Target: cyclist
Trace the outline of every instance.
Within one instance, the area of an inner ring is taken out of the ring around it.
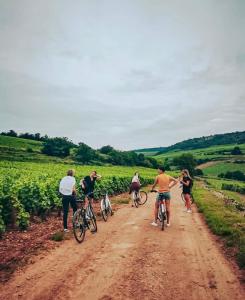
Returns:
[[[96,180],[100,180],[102,176],[98,174],[97,173],[96,171],[92,171],[91,174],[83,178],[80,182],[81,187],[86,196],[87,194],[88,196],[88,198],[92,200],[94,199],[94,193],[95,184]]]
[[[154,214],[155,219],[151,224],[151,225],[156,226],[158,226],[157,222],[158,216],[159,202],[163,200],[165,200],[167,219],[167,225],[169,228],[170,224],[170,198],[171,200],[170,189],[179,182],[178,181],[178,180],[170,176],[165,173],[165,168],[163,167],[159,167],[158,170],[159,175],[155,178],[155,181],[152,187],[152,192],[157,185],[158,185],[159,188],[157,198],[156,198]]]
[[[67,172],[67,176],[63,177],[59,185],[59,191],[62,196],[63,214],[63,220],[64,232],[69,232],[68,228],[67,227],[67,221],[69,208],[69,204],[70,204],[73,210],[73,215],[77,209],[76,201],[75,197],[76,193],[76,181],[74,176],[76,171],[72,170],[68,170]]]
[[[136,172],[133,177],[131,182],[129,194],[132,194],[132,208],[134,205],[134,192],[139,192],[140,186],[141,186],[139,177],[139,173],[137,172]]]
[[[182,170],[180,182],[182,185],[186,208],[188,213],[190,213],[192,212],[191,207],[191,189],[193,184],[193,180],[190,175],[188,170],[187,169],[183,169],[185,170]]]

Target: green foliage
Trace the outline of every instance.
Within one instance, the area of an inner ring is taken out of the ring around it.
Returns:
[[[196,204],[197,204],[199,211],[203,212],[208,225],[215,234],[221,236],[225,239],[228,246],[233,246],[237,248],[237,261],[240,267],[243,268],[245,267],[245,230],[245,224],[244,217],[239,213],[232,207],[224,205],[223,199],[217,197],[209,191],[204,189],[197,183],[193,191]]]
[[[156,170],[149,169],[138,167],[134,169],[127,167],[115,167],[86,166],[43,163],[14,162],[0,161],[0,233],[4,232],[7,226],[17,226],[22,229],[28,228],[30,215],[45,215],[51,209],[56,209],[62,206],[60,196],[58,192],[58,188],[60,180],[66,173],[67,169],[76,169],[77,190],[81,193],[77,182],[93,170],[97,170],[103,177],[102,180],[97,182],[95,191],[95,195],[98,199],[106,191],[111,195],[119,194],[128,190],[133,175],[137,170],[141,175],[141,182],[144,184],[152,183],[153,178],[156,174]]]
[[[109,145],[105,146],[104,146],[100,149],[98,150],[103,154],[109,154],[110,153],[115,149]]]
[[[229,171],[224,174],[224,173],[219,174],[218,177],[220,178],[235,179],[233,180],[245,181],[245,174],[242,172],[238,170],[236,171]]]
[[[242,153],[242,152],[240,148],[240,147],[237,146],[235,147],[234,148],[231,152],[232,155],[241,155]]]
[[[45,154],[52,156],[63,157],[65,157],[69,155],[70,153],[70,149],[76,146],[70,141],[66,138],[61,138],[55,137],[57,138],[50,138],[43,143],[42,153]]]
[[[232,184],[222,183],[222,185],[221,189],[224,190],[228,190],[240,193],[241,194],[245,194],[245,186],[242,186],[244,187],[234,184]]]
[[[197,165],[196,161],[193,155],[188,153],[185,153],[179,156],[174,158],[173,163],[176,166],[181,169],[188,169],[191,175],[194,175],[195,170],[195,166]]]
[[[35,152],[40,152],[41,150],[42,144],[41,142],[29,140],[21,138],[12,137],[0,135],[0,146],[6,148],[4,147],[9,148],[17,150],[26,150],[29,148],[30,148]]]
[[[197,168],[194,170],[194,175],[197,176],[203,176],[203,171],[201,169]]]
[[[245,164],[243,163],[225,162],[221,162],[206,168],[203,170],[204,174],[208,176],[218,176],[218,175],[223,173],[224,174],[227,172],[231,172],[240,171],[244,173],[245,173]]]
[[[186,140],[175,144],[169,147],[166,147],[161,150],[161,153],[166,153],[170,151],[182,150],[186,151],[187,150],[191,150],[195,149],[206,148],[212,146],[225,145],[239,143],[237,144],[245,143],[245,131],[241,132],[236,132],[223,134],[219,134],[208,136]]]
[[[95,150],[94,150],[90,147],[87,145],[83,143],[79,143],[79,145],[77,149],[75,151],[75,160],[76,160],[83,163],[88,163],[97,158],[98,158],[98,156]]]

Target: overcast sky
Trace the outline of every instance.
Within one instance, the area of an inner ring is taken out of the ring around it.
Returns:
[[[19,132],[38,132],[52,136],[67,136],[75,142],[82,141],[95,148],[108,144],[120,149],[130,149],[142,147],[166,146],[184,139],[217,133],[222,133],[245,129],[245,0],[123,0],[119,1],[93,0],[82,1],[48,0],[0,0],[0,131],[13,129]]]

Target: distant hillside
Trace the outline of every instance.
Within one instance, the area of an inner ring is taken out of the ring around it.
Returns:
[[[156,155],[163,154],[169,152],[194,150],[197,149],[207,148],[213,146],[225,145],[236,144],[241,144],[245,143],[245,131],[241,131],[243,132],[236,132],[221,134],[219,134],[208,136],[197,138],[189,139],[175,144],[171,146],[165,147],[161,147],[141,149],[135,150],[135,152],[140,153],[151,153],[151,155]]]
[[[119,151],[108,145],[96,150],[83,143],[75,144],[70,141],[66,138],[50,138],[45,135],[45,141],[41,141],[30,139],[40,134],[32,135],[28,133],[24,135],[28,137],[28,139],[21,137],[9,136],[4,133],[4,135],[0,134],[0,159],[10,161],[22,161],[45,162],[75,163],[84,164],[107,165],[138,166],[148,167],[151,168],[157,168],[157,161],[151,157],[146,157],[142,154],[138,154],[133,151]],[[11,130],[10,134],[16,135],[15,131]]]

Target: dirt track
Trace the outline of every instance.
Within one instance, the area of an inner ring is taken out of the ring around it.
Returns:
[[[172,299],[177,300],[181,299],[210,300],[215,299],[226,300],[245,299],[245,294],[230,265],[223,256],[211,235],[197,212],[190,214],[183,212],[183,206],[180,200],[179,190],[177,187],[173,192],[172,209],[172,220],[171,227],[162,232],[149,224],[152,220],[153,194],[145,206],[138,208],[125,207],[121,209],[106,223],[99,222],[99,232],[95,235],[86,234],[84,243],[79,245],[73,239],[66,241],[59,247],[44,255],[36,256],[35,263],[26,267],[24,271],[19,271],[5,286],[1,286],[0,299],[74,299],[91,300],[98,299],[102,300],[117,299]]]

